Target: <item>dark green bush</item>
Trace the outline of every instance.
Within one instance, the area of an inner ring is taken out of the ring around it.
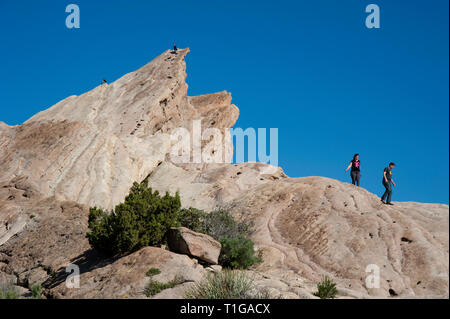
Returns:
[[[179,193],[172,197],[168,192],[163,196],[149,188],[146,179],[141,184],[134,183],[123,203],[116,206],[114,210],[109,213],[101,209],[94,207],[90,209],[89,222],[90,231],[87,235],[90,244],[97,250],[109,256],[133,252],[143,247],[164,244],[166,240],[166,235],[170,227],[183,226],[195,231],[207,234],[223,244],[219,261],[223,266],[231,268],[247,268],[262,260],[261,254],[254,251],[253,243],[249,237],[251,233],[252,223],[238,222],[225,210],[214,211],[208,214],[201,210],[193,208],[181,209]]]
[[[338,291],[336,287],[336,283],[332,281],[329,277],[325,276],[320,283],[317,284],[317,287],[318,291],[314,293],[314,295],[321,298],[322,299],[334,299],[338,293]]]
[[[224,210],[218,210],[210,213],[204,217],[203,228],[205,233],[211,236],[222,244],[222,248],[219,258],[219,264],[225,267],[236,269],[246,269],[257,263],[262,262],[262,256],[261,252],[255,252],[253,242],[249,237],[253,225],[252,223],[238,222],[234,219],[230,213]]]
[[[109,214],[102,210],[95,207],[90,209],[89,222],[89,227],[90,231],[87,235],[90,244],[96,249],[108,255],[113,255],[133,252],[145,246],[158,245],[165,242],[167,230],[171,227],[178,226],[178,213],[180,209],[180,198],[178,192],[174,197],[167,193],[163,196],[159,195],[158,191],[153,192],[148,186],[147,180],[139,184],[135,182],[124,202],[116,206],[114,210]]]
[[[219,258],[219,264],[225,267],[236,269],[246,269],[262,261],[262,253],[260,252],[256,253],[254,249],[254,244],[252,240],[248,238],[241,236],[236,236],[238,237],[228,238],[225,237],[220,240],[222,247],[221,252]]]

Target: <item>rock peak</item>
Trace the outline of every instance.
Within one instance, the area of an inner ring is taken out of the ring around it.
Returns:
[[[51,107],[35,115],[22,125],[6,129],[0,126],[0,139],[1,157],[0,169],[3,173],[0,180],[7,180],[20,175],[26,175],[38,185],[43,194],[49,196],[54,195],[62,199],[76,201],[87,205],[111,208],[122,200],[134,181],[140,181],[150,174],[155,167],[165,159],[170,147],[170,136],[166,134],[179,127],[190,128],[192,120],[206,118],[206,127],[228,128],[233,126],[239,114],[237,107],[231,104],[231,95],[224,92],[188,98],[187,93],[185,56],[190,51],[188,49],[179,49],[176,53],[168,50],[136,71],[127,74],[108,85],[101,85],[79,96],[70,96]]]

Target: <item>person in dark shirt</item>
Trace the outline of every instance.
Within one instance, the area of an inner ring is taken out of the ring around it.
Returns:
[[[348,166],[345,171],[348,171],[351,167],[351,171],[350,175],[352,180],[352,184],[355,185],[355,182],[358,187],[359,187],[360,183],[360,178],[361,176],[360,171],[360,167],[359,154],[355,154],[352,160]]]
[[[394,205],[391,203],[392,191],[392,187],[396,185],[392,177],[392,170],[395,166],[395,163],[391,162],[388,167],[385,168],[383,172],[383,178],[382,182],[384,187],[385,187],[385,191],[381,198],[382,202],[388,205]]]

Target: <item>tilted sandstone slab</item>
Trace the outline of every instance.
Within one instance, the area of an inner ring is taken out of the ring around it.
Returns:
[[[211,264],[217,264],[221,249],[221,244],[212,238],[212,237],[205,234],[195,232],[185,227],[172,227],[168,233],[168,245],[171,251],[192,256]]]

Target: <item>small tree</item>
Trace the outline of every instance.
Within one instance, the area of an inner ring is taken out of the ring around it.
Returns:
[[[108,214],[101,209],[94,207],[90,209],[89,222],[89,229],[91,230],[87,235],[90,244],[96,249],[108,255],[112,255],[132,252],[146,246],[161,244],[165,242],[167,230],[175,226],[179,226],[177,214],[181,206],[179,194],[172,196],[167,192],[164,196],[160,196],[158,191],[153,192],[148,186],[148,181],[146,180],[139,184],[135,182],[124,202],[116,206],[114,211]]]
[[[318,291],[314,293],[314,295],[321,298],[322,299],[334,299],[338,293],[338,291],[336,287],[336,283],[331,280],[328,276],[325,276],[320,283],[317,284],[317,287]]]
[[[222,266],[234,269],[247,269],[253,265],[262,262],[262,252],[255,253],[253,240],[241,236],[237,236],[232,238],[227,238],[225,237],[220,240],[222,247],[221,252],[219,258],[219,262]]]

